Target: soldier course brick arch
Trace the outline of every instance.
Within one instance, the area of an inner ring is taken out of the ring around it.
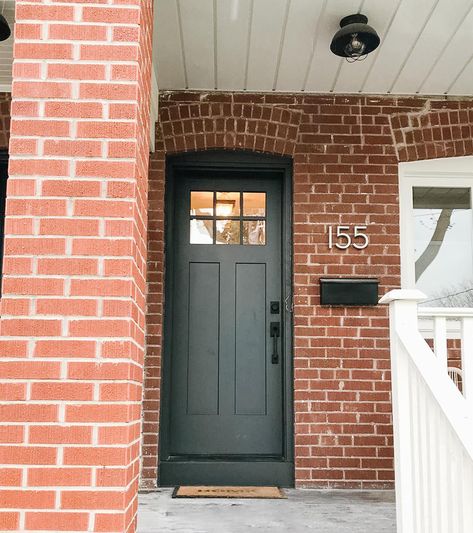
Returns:
[[[170,153],[210,149],[249,150],[284,155],[293,155],[302,115],[301,111],[281,108],[276,106],[253,104],[197,102],[177,104],[162,109],[160,123],[165,153]]]
[[[396,114],[391,117],[391,126],[399,161],[403,162],[446,157],[453,157],[473,155],[473,109],[471,101],[458,101],[454,102],[443,103],[441,109],[432,109],[429,101],[420,112]]]

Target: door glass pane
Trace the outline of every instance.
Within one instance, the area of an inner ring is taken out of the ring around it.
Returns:
[[[198,219],[190,219],[190,244],[213,244],[213,220],[211,219],[206,220]]]
[[[266,193],[249,192],[245,192],[243,195],[243,216],[265,216],[266,208]]]
[[[471,196],[471,188],[427,187],[414,187],[413,192],[413,214],[416,287],[428,296],[427,306],[459,307],[473,306],[473,242]]]
[[[252,221],[243,221],[243,244],[256,245],[264,245],[266,241],[265,236],[265,221],[261,220],[256,220]]]
[[[221,217],[240,216],[240,192],[217,192],[216,201],[216,215]]]
[[[190,214],[194,216],[213,216],[213,192],[203,191],[191,191],[191,201]]]
[[[240,244],[240,220],[216,220],[216,244]]]

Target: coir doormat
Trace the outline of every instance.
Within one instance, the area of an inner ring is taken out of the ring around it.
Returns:
[[[247,486],[180,486],[175,488],[172,495],[173,498],[237,498],[270,499],[282,499],[286,498],[284,492],[278,487],[265,486],[261,487]]]

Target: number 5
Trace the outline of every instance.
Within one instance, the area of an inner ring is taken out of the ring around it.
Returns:
[[[351,237],[349,234],[344,231],[349,231],[350,227],[341,225],[337,227],[337,231],[336,235],[337,239],[341,238],[346,240],[346,243],[335,243],[336,247],[343,250],[349,248],[352,242]]]
[[[354,229],[354,239],[359,238],[363,239],[364,242],[360,244],[356,243],[353,243],[353,246],[357,249],[361,250],[367,247],[369,243],[369,239],[367,235],[362,231],[360,230],[366,230],[368,226],[364,225],[362,226],[355,226]]]

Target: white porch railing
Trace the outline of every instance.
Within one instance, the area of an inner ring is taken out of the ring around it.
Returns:
[[[426,297],[419,291],[393,290],[379,301],[390,305],[390,324],[396,487],[397,533],[473,533],[473,377],[472,373],[473,355],[473,310],[420,308],[421,322],[431,320],[436,355],[425,341],[419,328],[417,303]],[[449,335],[449,321],[454,319],[459,327],[456,338],[461,338],[462,382],[463,396],[447,373],[447,339]]]
[[[453,380],[457,382],[466,399],[473,404],[473,377],[471,373],[473,369],[473,308],[428,308],[418,307],[419,329],[425,339],[433,339],[433,350],[437,358]],[[452,341],[461,346],[448,346]],[[468,390],[468,383],[471,385]],[[452,355],[452,351],[457,352]]]

